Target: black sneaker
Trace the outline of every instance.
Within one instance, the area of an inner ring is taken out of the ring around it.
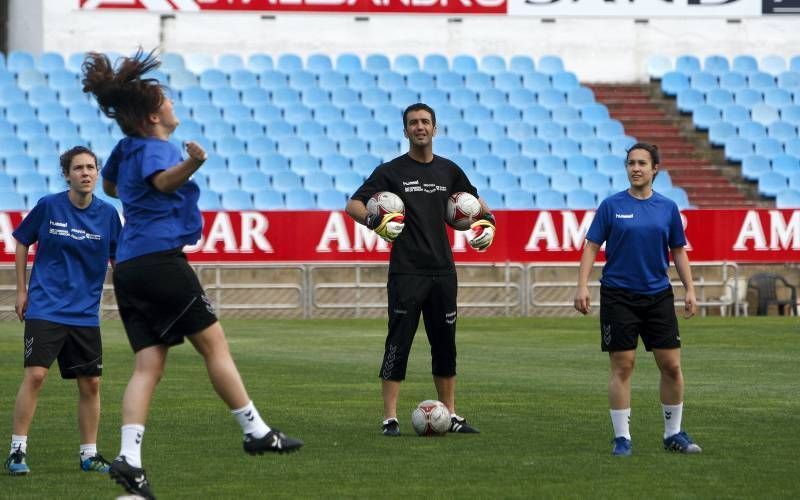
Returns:
[[[150,488],[144,469],[131,466],[126,460],[124,456],[119,456],[110,464],[109,474],[112,479],[123,487],[127,492],[144,498],[148,500],[155,500],[155,497]]]
[[[454,433],[480,433],[479,429],[474,427],[468,423],[465,418],[454,415],[451,418],[451,422],[449,432]]]
[[[395,418],[391,418],[384,421],[382,427],[382,431],[383,435],[388,436],[395,437],[401,435],[398,420]]]
[[[302,441],[288,437],[278,430],[273,428],[264,436],[260,438],[256,438],[249,434],[245,434],[243,445],[244,451],[252,455],[259,454],[266,452],[273,452],[282,453],[295,451],[303,445]]]

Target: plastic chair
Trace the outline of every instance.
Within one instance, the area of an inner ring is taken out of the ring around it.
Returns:
[[[317,75],[333,70],[333,63],[328,55],[319,53],[308,55],[306,62],[306,70]]]
[[[292,210],[307,210],[316,208],[316,202],[314,194],[311,192],[302,188],[296,188],[284,192],[285,204],[286,208]]]
[[[347,201],[347,196],[343,192],[333,189],[326,189],[316,193],[316,208],[327,210],[343,210]]]
[[[254,208],[254,205],[251,193],[240,189],[230,189],[232,190],[225,191],[221,193],[221,208],[224,210],[250,210]]]
[[[768,314],[769,307],[773,305],[777,307],[779,315],[784,315],[786,306],[788,306],[792,314],[797,316],[797,291],[796,287],[792,285],[783,277],[777,274],[771,273],[759,273],[752,276],[748,279],[747,286],[748,290],[753,289],[757,295],[757,316],[764,316]]]
[[[758,71],[758,65],[757,61],[753,56],[744,54],[746,55],[739,55],[735,57],[732,62],[732,70],[736,71],[741,73],[748,74]]]
[[[661,80],[661,88],[664,93],[669,96],[675,96],[682,90],[689,88],[689,77],[684,73],[676,71],[670,71],[665,74]]]
[[[366,56],[364,69],[375,74],[380,74],[386,72],[391,71],[391,62],[387,55],[381,54],[370,54]],[[354,69],[355,72],[357,69]]]
[[[253,193],[254,208],[264,210],[285,209],[283,194],[271,188],[266,188]]]
[[[338,55],[335,61],[335,70],[345,74],[349,74],[357,71],[361,71],[362,69],[361,61],[358,55],[350,53],[345,53]]]
[[[536,193],[535,197],[536,203],[536,208],[541,209],[562,209],[567,207],[564,193],[551,189],[546,189]]]
[[[460,54],[453,57],[451,63],[451,70],[466,75],[478,72],[478,66],[477,61],[474,56],[462,54]]]
[[[776,197],[776,208],[783,209],[793,209],[800,208],[800,190],[791,189],[787,189],[778,193]],[[800,178],[800,174],[796,177]]]
[[[746,76],[741,73],[728,71],[719,75],[719,88],[733,92],[746,88],[748,84]]]
[[[508,70],[517,73],[521,75],[529,73],[535,71],[535,64],[532,58],[528,56],[522,55],[515,55],[510,58]]]
[[[553,75],[560,72],[564,72],[564,64],[562,60],[559,56],[553,55],[543,55],[539,60],[537,67],[539,72],[549,75]]]
[[[407,75],[411,73],[419,71],[420,67],[418,59],[414,55],[406,54],[401,54],[396,57],[394,61],[393,70],[399,73]]]

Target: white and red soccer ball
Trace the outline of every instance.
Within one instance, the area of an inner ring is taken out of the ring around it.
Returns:
[[[458,231],[465,231],[470,228],[471,224],[480,219],[482,209],[480,203],[476,197],[466,192],[457,192],[450,196],[447,203],[446,218],[446,223]]]
[[[451,419],[451,415],[448,409],[442,402],[434,400],[425,400],[420,403],[412,413],[411,418],[412,425],[415,431],[419,435],[424,436],[443,435],[447,433],[450,427]]]
[[[381,191],[372,195],[372,197],[367,201],[366,208],[370,214],[383,216],[389,213],[398,213],[405,214],[405,209],[404,204],[400,197],[392,192],[385,191]]]

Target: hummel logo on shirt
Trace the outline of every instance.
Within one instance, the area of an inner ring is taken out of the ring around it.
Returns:
[[[617,213],[616,215],[615,213],[615,218],[622,219],[633,219],[634,217],[633,213],[627,214],[621,214]]]

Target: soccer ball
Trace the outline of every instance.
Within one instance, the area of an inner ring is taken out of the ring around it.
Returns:
[[[391,192],[386,191],[382,191],[374,194],[367,202],[366,207],[370,214],[383,216],[389,213],[400,213],[404,214],[405,211],[404,204],[400,197]]]
[[[476,197],[466,192],[457,192],[450,196],[447,203],[446,222],[452,227],[457,230],[464,231],[469,229],[472,223],[479,219],[482,209],[480,203]]]
[[[412,425],[417,434],[422,436],[445,435],[449,429],[451,418],[450,412],[442,402],[434,400],[425,400],[420,403],[412,413],[411,418]]]

